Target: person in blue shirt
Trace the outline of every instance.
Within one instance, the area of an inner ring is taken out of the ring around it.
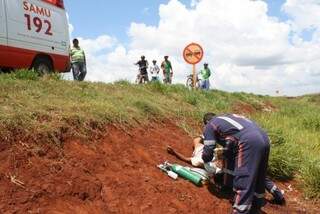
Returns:
[[[240,115],[232,114],[215,115],[214,113],[207,113],[203,119],[205,124],[204,133],[204,148],[202,156],[206,170],[210,172],[211,168],[209,164],[213,158],[216,144],[219,144],[227,149],[226,157],[233,161],[234,172],[233,183],[233,188],[235,193],[235,197],[232,214],[240,214],[258,213],[261,208],[265,203],[264,199],[266,175],[270,148],[270,144],[268,136],[256,123]]]

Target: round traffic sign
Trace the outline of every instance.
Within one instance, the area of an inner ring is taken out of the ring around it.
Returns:
[[[186,62],[190,64],[195,64],[199,63],[202,59],[204,55],[204,53],[203,49],[199,44],[195,43],[191,43],[185,48],[183,52],[183,56]]]

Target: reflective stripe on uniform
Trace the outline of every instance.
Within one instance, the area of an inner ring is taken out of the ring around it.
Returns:
[[[247,210],[250,210],[252,205],[238,205],[234,204],[233,207],[235,209],[241,212],[243,212]]]
[[[235,176],[234,175],[234,171],[224,168],[223,169],[222,171],[227,174]]]
[[[239,145],[238,155],[238,159],[237,166],[238,168],[242,167],[243,162],[243,158],[244,154],[243,156],[244,147],[243,149],[244,145],[245,144],[241,143]]]
[[[214,146],[216,142],[215,140],[205,140],[204,143],[205,146]]]
[[[259,199],[262,198],[266,197],[265,196],[265,193],[254,193],[254,196]]]
[[[85,60],[85,56],[84,51],[80,48],[72,48],[71,51],[71,56],[72,62],[83,62]]]
[[[277,186],[275,184],[270,191],[272,193],[273,193],[277,190]]]
[[[241,124],[234,120],[230,118],[226,117],[216,117],[218,118],[226,121],[237,128],[239,130],[245,129],[244,128]]]

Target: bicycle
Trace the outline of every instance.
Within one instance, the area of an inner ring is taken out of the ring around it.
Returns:
[[[186,87],[190,89],[194,88],[194,79],[192,74],[191,74],[187,76],[186,85]],[[201,83],[201,79],[197,76],[199,75],[196,75],[196,80],[195,87],[196,89],[200,88]]]
[[[144,84],[149,82],[148,73],[144,74],[140,74],[142,73],[141,70],[146,68],[144,65],[143,67],[139,67],[138,75],[137,76],[135,82],[137,84]]]

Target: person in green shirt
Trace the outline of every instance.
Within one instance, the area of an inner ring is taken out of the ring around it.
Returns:
[[[82,48],[80,48],[78,39],[74,38],[76,39],[73,39],[73,48],[71,48],[70,53],[73,74],[74,80],[83,81],[85,78],[87,72],[86,65],[86,59],[84,51]]]
[[[210,82],[209,79],[211,75],[211,71],[208,66],[208,63],[204,63],[204,68],[200,71],[201,81],[200,88],[204,90],[209,90],[210,86]]]
[[[165,84],[170,84],[172,83],[173,71],[171,62],[167,59],[170,57],[166,56],[165,55],[164,60],[161,65],[161,67],[163,71],[164,78],[163,80]]]

